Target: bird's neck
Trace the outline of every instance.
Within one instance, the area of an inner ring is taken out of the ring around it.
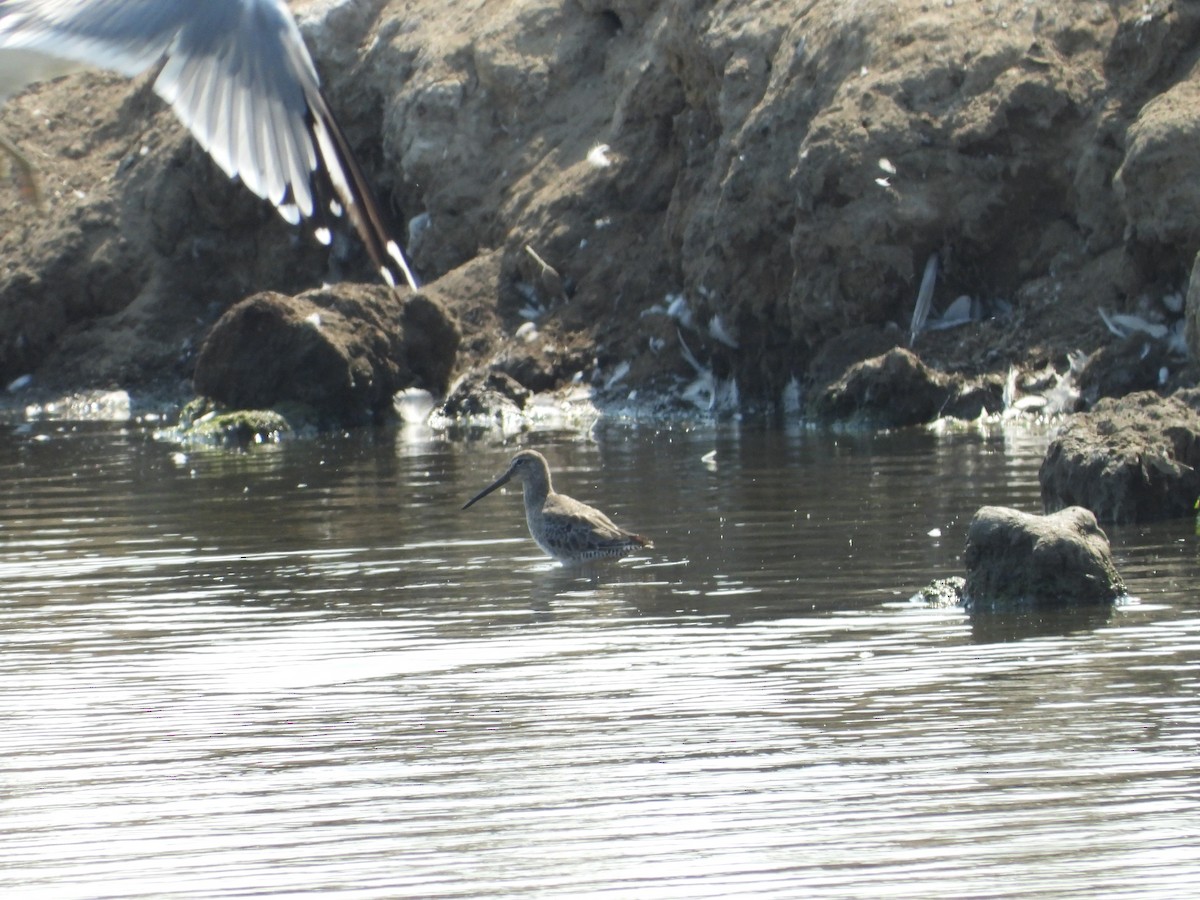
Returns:
[[[530,480],[526,480],[523,485],[523,494],[526,507],[534,507],[539,508],[543,506],[551,490],[549,484],[543,483],[535,483]]]

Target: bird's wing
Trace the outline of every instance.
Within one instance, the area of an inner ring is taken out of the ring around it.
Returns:
[[[563,548],[577,552],[587,550],[609,550],[623,547],[636,536],[618,526],[601,511],[566,496],[553,494],[541,511],[545,520],[547,538],[553,536],[554,542]]]
[[[131,77],[146,70],[164,54],[192,10],[193,4],[176,0],[161,2],[157,0],[0,0],[0,49],[25,49],[99,68],[106,68]],[[213,6],[227,6],[223,1]]]
[[[272,203],[286,220],[295,225],[303,218],[346,212],[385,280],[393,284],[400,275],[415,289],[415,280],[397,244],[388,236],[376,201],[320,89],[317,73],[295,21],[282,0],[0,0],[0,48],[33,50],[130,75],[140,73],[165,55],[166,60],[154,86],[227,176],[238,178],[254,193]],[[338,202],[327,209],[316,200],[327,195]],[[328,229],[318,228],[318,236],[328,243]]]

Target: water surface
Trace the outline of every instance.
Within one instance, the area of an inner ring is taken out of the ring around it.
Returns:
[[[547,561],[526,534],[517,490],[494,494],[465,513],[458,507],[502,470],[516,446],[383,430],[238,453],[178,450],[140,427],[41,423],[3,428],[0,534],[0,890],[7,896],[96,898],[339,895],[358,897],[1184,897],[1200,879],[1200,743],[1198,562],[1194,522],[1109,530],[1134,601],[1099,614],[981,619],[908,601],[930,578],[961,573],[964,532],[975,508],[990,502],[1038,511],[1037,473],[1045,432],[843,435],[737,427],[656,429],[607,425],[588,437],[546,434],[534,442],[552,460],[558,489],[599,506],[658,545],[640,557],[580,571]]]

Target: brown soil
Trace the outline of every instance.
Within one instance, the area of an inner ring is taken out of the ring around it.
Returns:
[[[1195,126],[1200,10],[1192,4],[1033,3],[1022,0],[848,4],[840,0],[529,0],[520,3],[434,0],[345,0],[296,4],[335,110],[388,208],[421,276],[456,313],[464,330],[457,371],[495,367],[530,387],[632,365],[623,385],[672,390],[693,373],[680,348],[681,334],[700,361],[738,380],[742,397],[773,402],[793,376],[803,379],[826,341],[854,327],[895,323],[906,336],[924,262],[936,251],[942,261],[935,312],[965,293],[1006,316],[916,338],[915,350],[931,366],[967,373],[1003,372],[1011,363],[1064,366],[1069,349],[1094,350],[1110,341],[1096,310],[1153,313],[1162,297],[1184,290],[1200,241],[1200,129]],[[31,373],[46,387],[176,388],[190,383],[197,347],[227,307],[260,289],[294,294],[333,278],[371,280],[370,267],[349,237],[333,256],[220,173],[149,89],[152,74],[131,82],[107,75],[81,75],[34,87],[3,107],[4,129],[42,168],[48,204],[36,210],[0,184],[0,380]],[[691,327],[659,312],[676,294],[686,298]],[[527,246],[559,271],[563,290],[548,285]],[[535,335],[515,335],[529,306],[542,307]],[[429,225],[410,241],[403,225],[424,213]],[[710,324],[717,316],[737,348],[712,336]],[[600,143],[608,166],[588,161]]]

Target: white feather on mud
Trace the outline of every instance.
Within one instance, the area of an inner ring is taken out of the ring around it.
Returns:
[[[710,367],[702,365],[697,359],[684,339],[682,333],[677,329],[682,355],[697,373],[697,377],[684,388],[681,396],[700,409],[710,412],[737,412],[740,401],[738,388],[735,379],[719,379]]]
[[[960,295],[946,310],[939,318],[927,319],[923,331],[930,331],[951,329],[981,319],[982,304],[967,295]]]
[[[408,243],[410,250],[418,244],[431,225],[431,215],[427,212],[423,212],[409,219],[407,226]]]
[[[915,338],[923,329],[930,310],[933,295],[936,284],[938,265],[938,257],[936,252],[930,255],[926,263],[913,314],[910,330],[910,347],[915,342]]]
[[[605,143],[599,143],[592,146],[588,152],[587,157],[588,163],[597,168],[609,168],[612,164],[612,160],[608,155],[611,149],[609,145]]]
[[[1107,329],[1117,337],[1124,338],[1136,332],[1144,333],[1152,337],[1164,339],[1168,336],[1169,330],[1167,326],[1160,323],[1152,322],[1139,315],[1115,313],[1110,315],[1103,308],[1099,308],[1098,312]]]
[[[710,320],[708,328],[708,332],[711,337],[719,342],[732,349],[738,349],[739,345],[737,341],[731,334],[726,326],[720,314],[715,314]]]
[[[670,294],[666,296],[667,305],[666,312],[669,317],[674,319],[682,326],[690,329],[694,328],[693,315],[686,296],[682,294]]]
[[[626,360],[618,364],[610,375],[606,379],[604,385],[604,390],[610,390],[616,385],[623,381],[630,370],[630,363]]]
[[[1009,367],[1002,395],[1005,416],[1031,413],[1048,416],[1072,412],[1077,409],[1080,398],[1078,378],[1087,361],[1087,355],[1077,350],[1068,354],[1068,367],[1066,372],[1061,373],[1051,364],[1038,371],[1022,370],[1015,366]]]

